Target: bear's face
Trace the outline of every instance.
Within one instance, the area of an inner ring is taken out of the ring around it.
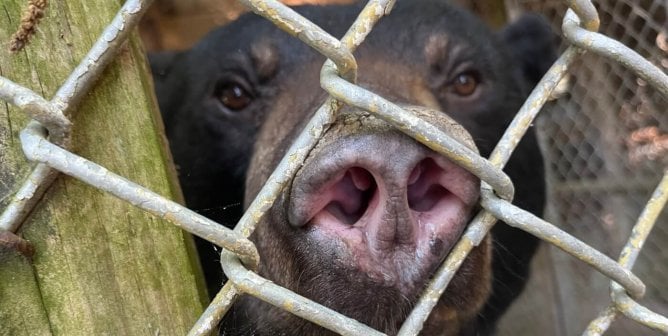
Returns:
[[[442,262],[477,210],[479,182],[473,175],[366,112],[345,106],[285,189],[253,235],[261,257],[261,276],[391,335],[397,331],[438,265]],[[245,204],[249,204],[326,95],[319,85],[319,70],[325,58],[262,19],[247,15],[211,34],[193,50],[168,63],[173,67],[158,89],[172,148],[185,185],[186,199],[203,199],[213,205],[227,193],[241,191],[238,184],[232,190],[212,189],[212,181],[223,179],[237,184],[246,173]],[[399,2],[390,17],[383,18],[355,54],[359,67],[359,85],[407,108],[467,146],[476,146],[484,157],[489,154],[525,98],[537,72],[546,71],[523,58],[526,53],[554,59],[552,45],[531,43],[531,39],[552,39],[544,24],[532,17],[495,35],[469,14],[435,1]],[[520,292],[537,242],[527,235],[502,225],[493,232],[494,248],[489,237],[469,255],[427,322],[425,334],[462,334],[491,331],[498,317]],[[323,334],[324,330],[260,301],[245,296],[224,324],[225,334]],[[541,157],[533,134],[528,134],[507,166],[507,173],[516,180],[516,204],[536,213],[542,211],[544,187]],[[361,6],[301,8],[301,13],[339,38],[358,14]],[[521,31],[533,29],[528,42]],[[203,162],[207,169],[198,168],[196,162]],[[192,173],[183,174],[187,165]]]

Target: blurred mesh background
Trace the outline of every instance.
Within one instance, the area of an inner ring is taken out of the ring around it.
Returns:
[[[634,224],[668,164],[668,102],[623,66],[592,54],[586,54],[571,70],[570,90],[565,95],[544,107],[536,124],[546,160],[549,194],[546,219],[616,260]],[[588,324],[609,302],[609,280],[596,272],[553,247],[544,248],[536,267],[544,271],[529,288],[541,298],[527,303],[513,323],[505,323],[503,334],[526,334],[532,330],[552,330],[554,335],[577,335],[582,333]],[[610,0],[595,1],[601,20],[600,32],[623,43],[665,71],[668,67],[668,0]],[[659,313],[668,315],[668,211],[664,209],[633,270],[647,285],[646,299],[640,302]],[[551,22],[555,31],[560,32],[562,19],[567,8],[563,1],[515,0],[506,2],[511,13],[530,11],[541,13]],[[606,335],[646,335],[659,334],[623,318],[616,322]],[[528,315],[535,314],[536,304],[549,304],[550,298],[556,305],[539,313],[549,315],[536,318],[539,324],[547,324],[547,329],[533,329],[526,325]],[[531,301],[531,292],[523,298]]]

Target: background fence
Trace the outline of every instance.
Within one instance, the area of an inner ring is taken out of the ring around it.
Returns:
[[[631,71],[618,63],[589,52],[570,68],[571,88],[563,97],[546,105],[537,120],[539,138],[545,155],[549,191],[547,219],[611,257],[619,253],[645,203],[668,164],[668,101]],[[668,67],[668,3],[664,0],[594,0],[601,19],[600,32],[626,44],[665,72]],[[549,328],[557,334],[573,335],[582,330],[609,298],[607,279],[583,265],[552,249],[544,266],[551,279],[543,280],[554,285],[551,300],[557,303],[555,318],[545,324],[559,323]],[[668,315],[668,212],[664,209],[633,270],[642,278],[647,286],[647,305],[658,312]],[[541,13],[550,20],[555,31],[561,32],[561,25],[567,5],[560,1],[519,0],[506,2],[512,12],[527,10]],[[640,334],[639,327],[622,320],[612,326],[609,335]],[[651,330],[642,330],[642,334],[652,334]],[[528,308],[524,313],[532,314]]]
[[[633,224],[666,166],[666,129],[665,96],[668,92],[668,79],[655,68],[633,58],[633,53],[625,50],[612,54],[610,41],[599,39],[601,35],[590,35],[576,24],[592,29],[597,28],[596,14],[588,1],[570,1],[572,7],[579,9],[580,21],[571,13],[569,38],[574,44],[597,39],[598,43],[588,44],[587,49],[601,47],[609,62],[592,54],[578,59],[573,47],[566,51],[560,61],[563,66],[578,60],[570,69],[574,79],[573,86],[566,98],[552,104],[548,113],[539,122],[549,163],[552,208],[549,215],[563,228],[615,259]],[[210,240],[234,252],[225,254],[230,279],[236,271],[244,272],[236,256],[252,267],[257,261],[254,247],[242,236],[248,236],[254,225],[249,218],[243,219],[235,233],[212,225],[205,220],[115,175],[92,163],[46,141],[44,129],[34,123],[21,133],[24,150],[29,158],[76,177]],[[603,33],[627,43],[660,67],[666,67],[665,54],[665,4],[649,1],[632,4],[622,1],[600,6],[601,17],[610,24],[602,28]],[[522,215],[505,219],[555,244],[605,273],[609,277],[600,276],[603,289],[611,278],[620,283],[635,297],[642,292],[642,284],[618,265],[553,229],[549,224]],[[656,265],[665,265],[665,252],[659,244],[665,240],[665,233],[655,233],[647,250],[636,269],[649,286],[647,306],[661,313],[665,306],[665,292],[662,288],[666,272],[658,271]],[[26,96],[35,104],[24,110],[54,132],[65,124],[50,122],[50,118],[62,116],[60,107],[44,100],[1,77],[0,98],[20,107]],[[241,288],[236,280],[236,285],[227,286],[205,313],[193,333],[198,333],[212,325],[240,290],[249,291],[260,287]],[[532,119],[546,95],[556,84],[564,69],[555,66],[546,78],[521,112],[520,117]],[[338,331],[367,330],[307,302],[298,301],[297,310],[307,307],[315,314],[306,317],[317,319],[319,314],[327,316],[321,322]],[[599,282],[593,280],[582,283],[558,279],[558,299],[564,300],[575,290],[582,290],[578,298],[589,297]],[[343,65],[354,47],[362,41],[345,36],[343,49],[333,49],[327,37],[318,48]],[[501,219],[508,203],[489,193],[483,193],[482,206]],[[610,300],[606,299],[595,304],[592,316],[560,317],[566,322],[591,320]],[[325,85],[352,85],[335,75],[333,64],[328,64]],[[463,238],[474,240],[487,228],[483,220],[470,226]],[[275,288],[263,294],[265,300],[297,299],[290,294]],[[512,150],[502,146],[492,157],[493,165],[502,166]],[[389,111],[372,111],[395,123],[396,116],[409,118],[405,111],[390,108]],[[489,174],[498,193],[503,195],[502,176],[489,167]],[[122,38],[111,44],[93,47],[92,54],[118,48]],[[560,302],[565,308],[559,314],[579,309],[581,302]],[[665,331],[668,327],[664,317],[654,316],[648,319]],[[521,126],[516,125],[503,142],[522,135]],[[563,6],[550,14],[557,23],[567,7]],[[451,145],[442,145],[441,154],[452,156]],[[341,67],[349,79],[354,78],[354,68]],[[251,205],[251,211],[255,216],[267,209]],[[644,80],[639,79],[617,61],[633,68]],[[353,30],[368,28],[368,22],[359,21]],[[577,262],[560,251],[557,259]],[[407,330],[414,329],[416,320],[409,319]],[[450,256],[446,262],[456,264],[462,261]],[[573,324],[575,332],[566,334],[577,333],[585,327]],[[628,297],[616,296],[617,302],[627,302]],[[382,9],[388,2],[371,2]],[[662,98],[645,80],[660,89]],[[634,329],[625,333],[638,333],[638,324],[633,324]],[[265,7],[266,2],[247,1]],[[531,6],[531,2],[520,2],[518,6]],[[584,271],[582,277],[589,280],[589,271]],[[599,240],[587,238],[591,231]],[[590,270],[584,263],[576,263],[583,269]],[[364,102],[347,102],[365,107]],[[481,165],[467,168],[484,170]],[[541,8],[549,9],[549,3],[543,3]],[[267,195],[275,195],[277,191],[268,190]],[[133,0],[126,7],[134,9]],[[293,168],[278,166],[288,172]],[[346,102],[346,96],[335,97]],[[250,271],[242,276],[255,276]],[[622,267],[630,266],[622,259]],[[314,126],[324,121],[316,119]],[[279,15],[290,15],[278,10]],[[369,31],[356,31],[363,35]],[[374,22],[378,17],[367,18]]]

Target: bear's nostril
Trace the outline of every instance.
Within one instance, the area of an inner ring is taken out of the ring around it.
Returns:
[[[411,172],[408,179],[407,183],[409,186],[415,183],[422,174],[423,166],[422,162],[419,162]]]
[[[451,194],[448,190],[443,187],[439,185],[431,185],[426,191],[426,192],[419,196],[417,195],[411,195],[410,188],[408,195],[408,203],[410,208],[415,211],[422,212],[426,212],[430,210],[441,200],[446,198]]]
[[[354,167],[347,170],[341,179],[331,187],[331,199],[324,209],[341,222],[348,225],[353,225],[364,215],[375,192],[376,188],[376,184],[374,179],[370,172],[362,168]]]
[[[360,190],[365,191],[372,187],[374,183],[374,179],[370,172],[365,169],[358,167],[353,167],[348,170],[345,174],[350,176],[354,185]]]
[[[407,199],[409,207],[414,211],[423,212],[427,212],[437,205],[439,201],[450,196],[452,193],[441,184],[440,178],[443,174],[443,170],[432,158],[427,158],[418,163],[409,176],[407,190]]]

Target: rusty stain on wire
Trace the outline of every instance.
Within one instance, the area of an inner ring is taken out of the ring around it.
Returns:
[[[600,24],[600,19],[597,11],[594,5],[591,0],[565,0],[568,6],[583,22],[583,28],[589,31],[598,31]]]

